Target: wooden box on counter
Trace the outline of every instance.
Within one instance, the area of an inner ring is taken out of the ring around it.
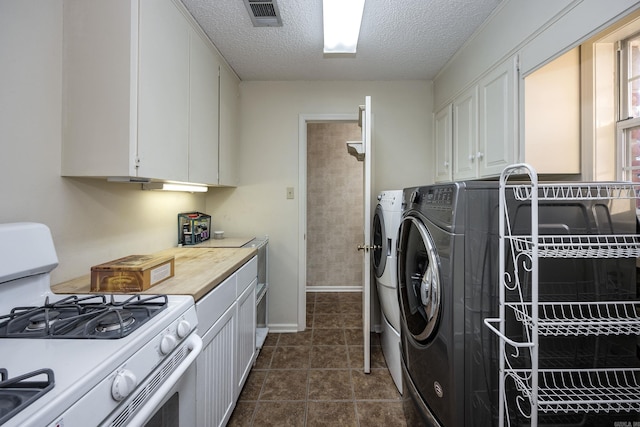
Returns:
[[[146,290],[155,285],[175,275],[175,256],[143,255],[132,255],[122,258],[91,267],[91,292],[138,292]]]

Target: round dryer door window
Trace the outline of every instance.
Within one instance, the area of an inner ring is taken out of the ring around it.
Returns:
[[[372,264],[377,278],[381,277],[385,269],[387,258],[387,243],[385,233],[385,229],[384,218],[382,208],[378,205],[374,214],[372,230],[372,241],[373,245],[372,256]]]
[[[407,330],[416,341],[423,343],[429,340],[435,333],[441,309],[441,286],[437,256],[432,238],[424,224],[416,217],[408,216],[403,219],[400,227],[398,247],[398,290],[401,304],[402,320],[406,325]]]

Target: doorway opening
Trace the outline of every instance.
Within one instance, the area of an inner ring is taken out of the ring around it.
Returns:
[[[358,114],[340,114],[336,115],[301,115],[299,122],[299,194],[300,251],[298,324],[301,331],[307,326],[307,292],[362,292],[362,255],[355,249],[362,240],[362,164],[348,154],[346,141],[361,139],[361,130],[358,124]]]

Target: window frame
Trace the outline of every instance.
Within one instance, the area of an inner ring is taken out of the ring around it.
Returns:
[[[632,182],[631,175],[634,170],[640,172],[640,166],[632,166],[633,160],[629,154],[629,150],[627,136],[629,130],[637,127],[640,128],[640,108],[636,108],[637,116],[632,115],[633,108],[630,104],[633,95],[630,83],[634,81],[640,83],[640,63],[636,75],[631,75],[631,60],[630,47],[632,42],[636,40],[639,47],[637,52],[634,56],[640,59],[640,32],[636,32],[620,40],[616,43],[618,52],[616,76],[617,94],[618,99],[617,106],[616,139],[617,154],[616,157],[616,174],[618,180]],[[640,87],[637,92],[638,97],[640,98]],[[638,103],[640,106],[640,99]]]

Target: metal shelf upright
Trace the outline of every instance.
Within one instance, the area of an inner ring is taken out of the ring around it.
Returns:
[[[591,200],[636,199],[638,187],[631,183],[539,183],[535,169],[526,164],[515,164],[504,169],[500,177],[499,236],[499,313],[497,318],[485,318],[485,325],[499,337],[499,418],[501,427],[509,417],[509,402],[535,427],[540,413],[640,412],[640,369],[623,367],[611,369],[540,369],[539,364],[539,337],[568,337],[596,335],[640,335],[640,301],[539,301],[539,258],[637,258],[640,254],[640,236],[634,234],[588,235],[539,235],[539,200]],[[512,199],[531,203],[531,222],[528,234],[514,233],[507,203],[507,194]],[[516,398],[507,399],[506,389],[507,380],[512,380]],[[524,271],[530,279],[525,290],[522,279]],[[513,360],[517,360],[526,367],[514,366]],[[513,330],[520,331],[517,337],[509,336]],[[517,323],[515,330],[507,326]]]

